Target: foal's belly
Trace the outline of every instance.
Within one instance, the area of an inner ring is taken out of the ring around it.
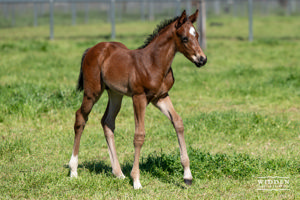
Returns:
[[[130,96],[131,96],[131,91],[130,93],[128,87],[127,87],[122,83],[115,82],[113,83],[109,81],[106,81],[105,84],[107,88],[123,95]]]
[[[125,95],[130,96],[131,94],[129,87],[128,77],[129,73],[128,70],[124,67],[117,65],[119,66],[110,66],[108,69],[104,68],[101,73],[103,81],[106,87],[119,93]]]

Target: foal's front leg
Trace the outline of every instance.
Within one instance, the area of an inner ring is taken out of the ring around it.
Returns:
[[[152,102],[156,107],[160,109],[162,113],[166,115],[172,123],[176,131],[178,139],[180,151],[181,161],[181,163],[184,169],[184,181],[187,185],[191,185],[192,183],[192,175],[190,170],[190,166],[189,159],[186,148],[186,144],[184,138],[184,128],[183,123],[181,118],[176,112],[173,106],[169,96],[165,97],[157,100],[158,101]]]
[[[134,146],[135,150],[134,162],[133,167],[131,172],[131,176],[133,180],[133,185],[134,189],[140,189],[143,187],[140,183],[139,176],[140,178],[139,163],[140,151],[142,146],[144,142],[145,134],[144,123],[144,119],[146,107],[148,103],[146,97],[143,93],[143,95],[136,95],[132,97],[133,101],[134,110],[135,124]]]

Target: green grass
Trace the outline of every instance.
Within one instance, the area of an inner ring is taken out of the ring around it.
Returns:
[[[79,72],[81,55],[85,49],[101,41],[109,40],[110,24],[70,26],[55,26],[55,41],[48,41],[48,27],[0,29],[0,50],[0,199],[177,199],[298,199],[300,195],[300,144],[300,65],[299,61],[300,41],[299,21],[297,17],[270,17],[256,19],[254,25],[255,41],[250,44],[247,40],[247,19],[210,18],[207,26],[208,46],[206,53],[208,57],[208,64],[199,70],[179,53],[172,64],[176,81],[170,95],[176,109],[183,119],[185,127],[185,135],[194,181],[191,187],[185,186],[182,179],[183,174],[175,131],[169,121],[156,109],[150,105],[146,113],[146,138],[142,151],[142,157],[140,161],[142,190],[134,191],[129,177],[134,155],[133,143],[134,125],[132,103],[130,98],[124,98],[121,111],[117,119],[115,135],[117,150],[122,169],[127,178],[121,181],[113,177],[105,140],[100,124],[107,102],[107,94],[103,95],[90,114],[89,121],[82,137],[79,158],[79,178],[72,180],[68,177],[69,170],[67,165],[71,155],[74,135],[73,126],[76,111],[80,105],[83,94],[74,91]],[[142,44],[147,34],[151,33],[158,22],[129,22],[117,24],[117,40],[122,42],[130,48],[136,48]],[[271,176],[289,177],[289,191],[259,191],[258,177]],[[221,22],[224,26],[209,26],[210,22]]]

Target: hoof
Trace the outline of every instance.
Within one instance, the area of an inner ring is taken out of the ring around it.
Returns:
[[[192,185],[192,178],[191,180],[187,179],[184,179],[185,184],[188,185]]]
[[[124,174],[119,175],[121,176],[117,176],[118,179],[125,179],[126,178]]]
[[[137,181],[133,183],[133,186],[135,190],[143,189],[142,188],[142,186],[139,181]]]
[[[78,174],[77,175],[77,171],[70,171],[70,177],[73,178],[77,178]]]
[[[112,170],[112,173],[116,178],[121,179],[125,179],[125,175],[121,172],[123,171],[117,173],[116,174],[114,170]]]

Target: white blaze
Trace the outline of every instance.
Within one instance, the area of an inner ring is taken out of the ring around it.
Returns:
[[[195,27],[190,27],[189,33],[195,37],[196,36],[196,32],[194,28]]]

